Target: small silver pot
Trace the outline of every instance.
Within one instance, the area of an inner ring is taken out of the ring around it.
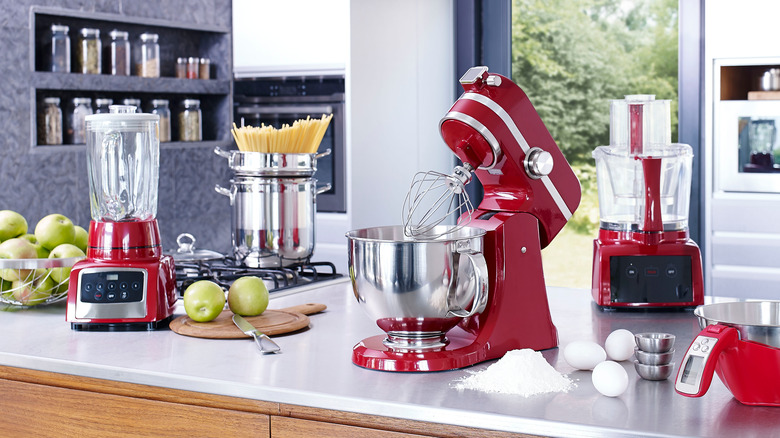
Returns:
[[[312,177],[317,169],[317,159],[332,154],[330,149],[318,154],[261,153],[257,152],[244,152],[237,150],[226,151],[217,146],[214,150],[215,154],[227,159],[230,169],[234,171],[236,175],[245,176],[288,177]]]
[[[231,188],[227,189],[217,185],[214,190],[230,199],[232,224],[232,241],[234,257],[248,267],[281,267],[307,262],[313,254],[315,243],[315,227],[316,195],[330,189],[330,184],[317,188],[315,178],[266,178],[250,176],[237,176],[231,181]]]

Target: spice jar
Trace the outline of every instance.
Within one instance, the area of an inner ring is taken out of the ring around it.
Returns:
[[[111,74],[121,76],[130,76],[130,46],[128,40],[128,32],[116,30],[112,30],[109,34],[111,38],[111,45],[110,49],[111,59]]]
[[[95,100],[95,114],[108,113],[110,112],[109,107],[113,104],[113,100],[108,98],[99,98]]]
[[[89,28],[81,28],[79,43],[77,47],[77,58],[79,62],[79,71],[84,74],[102,74],[102,62],[100,33],[99,29]]]
[[[69,118],[67,128],[68,139],[70,144],[85,144],[86,140],[85,117],[93,113],[91,106],[91,98],[79,97],[72,100],[72,109],[69,114]]]
[[[66,25],[52,24],[51,29],[51,51],[50,66],[52,72],[64,72],[69,73],[71,69],[70,40],[68,33],[70,28]]]
[[[171,115],[169,107],[169,101],[164,99],[154,99],[152,102],[153,109],[150,113],[159,115],[160,118],[159,123],[159,142],[171,142]]]
[[[182,57],[177,58],[175,73],[176,71],[176,78],[187,78],[187,59]]]
[[[60,108],[60,98],[54,97],[48,97],[43,99],[43,104],[38,113],[38,144],[43,145],[57,145],[62,144],[62,112]]]
[[[123,99],[122,104],[128,106],[134,106],[136,110],[136,113],[141,113],[143,112],[141,106],[141,101],[140,99],[132,98],[125,98],[127,99]]]
[[[199,70],[199,78],[202,79],[210,79],[210,59],[208,58],[202,58],[200,59]]]
[[[189,57],[187,64],[187,78],[192,79],[197,79],[199,76],[199,58]]]
[[[158,35],[151,33],[144,33],[139,36],[140,44],[136,61],[136,75],[142,77],[153,78],[160,77],[160,48],[158,42]]]
[[[179,141],[202,141],[201,116],[200,101],[196,99],[187,99],[182,102],[182,108],[178,116],[179,130]]]

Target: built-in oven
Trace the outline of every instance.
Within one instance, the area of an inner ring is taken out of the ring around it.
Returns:
[[[330,148],[331,153],[317,159],[317,170],[314,176],[318,182],[318,186],[330,185],[330,190],[317,194],[317,212],[346,213],[345,125],[344,110],[344,77],[290,77],[286,78],[246,78],[236,79],[234,85],[234,122],[240,126],[257,126],[266,125],[281,128],[284,124],[291,125],[297,120],[309,117],[319,118],[324,114],[332,114],[333,116],[318,151],[322,153]]]
[[[717,190],[726,192],[780,193],[780,101],[761,100],[717,101],[715,115],[714,155],[715,161],[715,183]]]

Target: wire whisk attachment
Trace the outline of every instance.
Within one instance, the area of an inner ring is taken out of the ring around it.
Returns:
[[[408,237],[436,238],[457,231],[470,223],[474,208],[464,186],[471,181],[473,168],[467,163],[462,166],[456,166],[450,175],[434,171],[418,172],[414,177],[404,202],[403,211],[404,234]],[[443,232],[434,232],[435,228],[454,215],[458,215],[459,218],[455,226],[445,228]]]

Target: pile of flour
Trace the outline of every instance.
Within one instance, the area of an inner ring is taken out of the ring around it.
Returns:
[[[499,393],[517,395],[527,397],[538,394],[557,392],[569,392],[575,385],[567,376],[563,375],[554,369],[539,352],[529,349],[508,351],[501,359],[484,370],[463,378],[455,383],[454,387],[461,390],[466,389],[476,390],[491,393]]]

